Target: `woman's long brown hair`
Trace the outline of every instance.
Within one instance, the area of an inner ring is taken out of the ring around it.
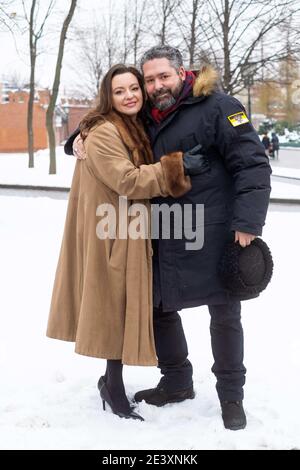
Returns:
[[[146,100],[146,94],[142,75],[135,67],[122,64],[116,64],[110,68],[103,78],[100,87],[98,101],[98,105],[88,113],[82,120],[80,124],[80,131],[83,141],[87,136],[89,132],[95,125],[104,120],[106,115],[107,115],[113,110],[112,99],[112,80],[114,76],[126,73],[132,73],[137,79],[142,92],[144,105]],[[139,115],[142,110],[138,113]]]

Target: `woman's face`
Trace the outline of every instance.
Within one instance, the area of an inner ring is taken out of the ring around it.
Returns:
[[[141,109],[143,105],[143,98],[142,91],[138,82],[137,78],[132,73],[128,72],[114,76],[112,80],[112,102],[114,109],[123,114],[130,116],[136,116]]]

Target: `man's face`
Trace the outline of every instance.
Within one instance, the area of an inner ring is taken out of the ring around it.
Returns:
[[[147,61],[143,66],[143,73],[147,92],[150,100],[155,107],[162,111],[168,108],[174,104],[182,89],[186,74],[184,67],[181,66],[178,73],[170,64],[169,60],[165,58],[160,58]]]

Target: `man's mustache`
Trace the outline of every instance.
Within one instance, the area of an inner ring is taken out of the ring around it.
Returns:
[[[165,94],[171,94],[169,95],[173,96],[171,91],[168,89],[165,89],[161,90],[157,92],[156,92],[151,96],[154,98],[160,97],[161,96]]]

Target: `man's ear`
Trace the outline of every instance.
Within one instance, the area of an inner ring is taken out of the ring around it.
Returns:
[[[184,81],[186,78],[186,71],[184,67],[182,65],[179,70],[179,77]]]

